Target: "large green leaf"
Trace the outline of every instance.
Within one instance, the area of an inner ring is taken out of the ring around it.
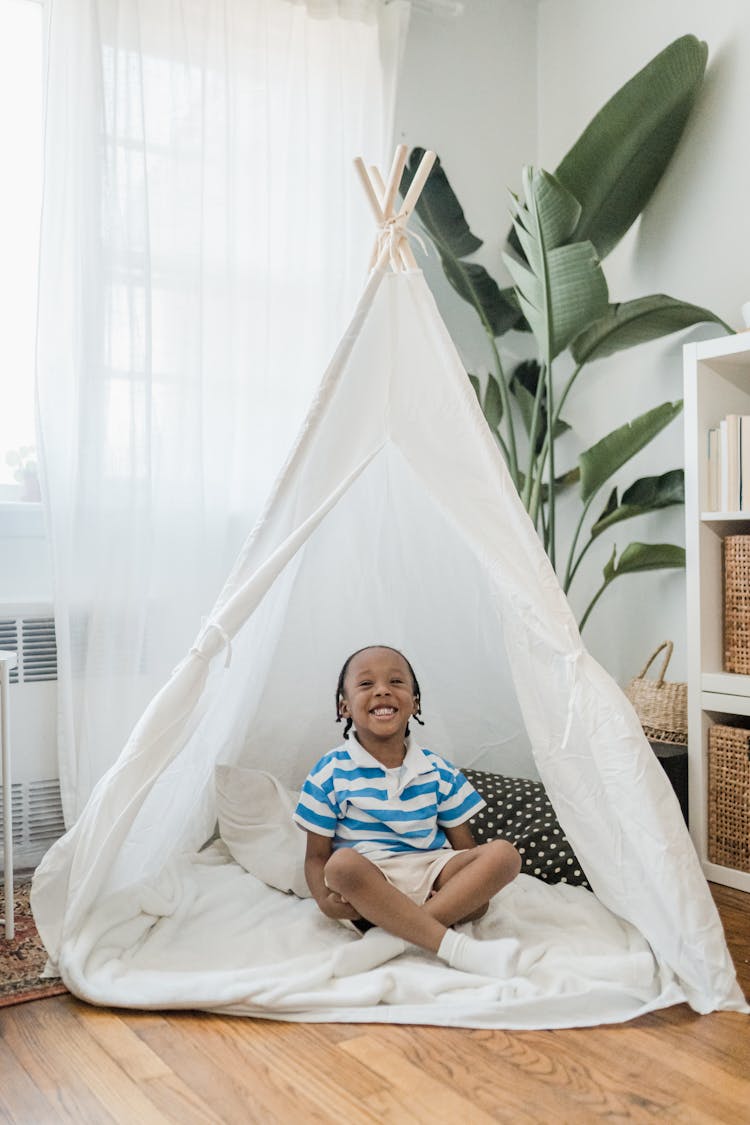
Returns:
[[[581,454],[579,460],[581,471],[581,498],[585,504],[617,470],[646,445],[679,414],[682,408],[682,401],[663,403],[612,432]]]
[[[684,503],[684,470],[676,469],[659,476],[639,478],[623,495],[621,504],[617,499],[617,488],[613,489],[605,508],[591,529],[590,536],[594,538],[613,525],[627,519],[670,506]]]
[[[685,568],[685,548],[670,544],[647,544],[635,542],[629,544],[620,556],[619,561],[615,561],[615,552],[602,570],[607,584],[620,575],[658,569]]]
[[[691,34],[677,39],[655,57],[611,98],[595,116],[557,168],[556,176],[581,204],[581,215],[574,236],[575,240],[591,240],[602,258],[616,245],[646,205],[671,159],[681,137],[702,83],[708,54],[707,46]]]
[[[685,567],[685,548],[670,544],[645,544],[634,541],[623,551],[618,562],[616,548],[612,547],[612,553],[603,569],[604,581],[591,600],[581,619],[580,629],[583,629],[599,599],[611,583],[618,577],[625,574],[662,569],[679,569]]]
[[[653,510],[664,507],[684,503],[685,496],[684,483],[684,469],[675,469],[661,475],[642,478],[636,481],[623,493],[622,500],[623,505],[638,506],[646,509]]]
[[[459,201],[453,191],[438,156],[416,205],[416,211],[431,238],[453,257],[465,257],[481,248],[483,242],[470,229]],[[400,187],[401,196],[405,197],[424,155],[425,149],[416,146],[411,152],[403,172]]]
[[[493,336],[500,336],[515,326],[521,317],[519,305],[504,297],[496,282],[482,265],[454,258],[444,253],[436,243],[445,275],[456,292],[476,310],[482,321]]]
[[[488,423],[493,430],[497,430],[503,417],[503,406],[501,394],[498,382],[492,373],[488,372],[486,389],[482,408]]]
[[[607,356],[624,349],[653,340],[700,323],[714,322],[731,331],[722,320],[708,309],[680,301],[662,294],[655,294],[626,302],[610,305],[605,315],[585,329],[572,343],[571,350],[575,361],[579,364]]]
[[[468,374],[481,408],[490,427],[494,431],[498,431],[503,415],[503,406],[501,394],[498,382],[492,373],[488,372],[485,391],[483,396],[479,377],[470,373]]]
[[[521,315],[516,301],[502,292],[495,281],[482,265],[462,260],[482,247],[482,241],[471,232],[460,204],[448,181],[439,159],[437,158],[416,205],[417,215],[439,254],[446,277],[459,295],[475,308],[486,327],[495,335],[501,335],[520,321]],[[400,188],[403,197],[407,193],[425,150],[416,147],[411,153],[403,173]]]
[[[517,401],[527,435],[531,433],[535,401],[539,394],[540,400],[536,407],[538,412],[538,420],[535,447],[535,453],[539,453],[543,445],[547,428],[546,386],[538,387],[541,370],[538,363],[533,359],[523,361],[516,366],[509,381],[509,389]],[[553,428],[553,437],[558,437],[570,430],[570,425],[558,417]],[[573,471],[577,481],[580,477],[577,466]]]
[[[524,171],[524,200],[515,199],[514,226],[526,258],[525,262],[504,253],[503,258],[514,282],[522,311],[530,325],[545,361],[553,359],[588,325],[606,313],[608,298],[606,282],[591,242],[564,243],[575,225],[578,208],[576,200],[547,172],[526,167]]]

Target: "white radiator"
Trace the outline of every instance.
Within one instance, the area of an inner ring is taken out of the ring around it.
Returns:
[[[53,611],[50,605],[0,603],[0,649],[16,650],[19,664],[10,674],[10,696],[12,793],[14,860],[16,871],[35,867],[49,847],[64,831],[56,751],[57,701],[57,660]],[[0,803],[0,827],[2,823],[2,807]]]

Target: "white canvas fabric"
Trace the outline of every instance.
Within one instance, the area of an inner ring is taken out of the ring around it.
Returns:
[[[696,1010],[745,1009],[719,919],[671,788],[621,690],[587,653],[551,566],[515,491],[421,272],[375,272],[324,379],[289,460],[193,648],[145,713],[118,761],[98,785],[78,823],[47,855],[34,880],[32,903],[42,938],[68,987],[87,1000],[138,1007],[185,1006],[297,1019],[349,1019],[507,1027],[563,1026],[625,1019],[650,1008],[686,1001]],[[389,965],[388,985],[378,973],[332,981],[329,954],[337,943],[358,940],[319,914],[315,906],[265,887],[223,858],[196,855],[212,834],[216,818],[214,771],[218,762],[268,771],[289,788],[299,788],[311,764],[340,740],[333,704],[337,673],[349,651],[378,641],[403,648],[418,672],[426,724],[419,741],[457,764],[541,779],[596,895],[577,890],[569,930],[558,912],[561,891],[544,885],[502,893],[476,931],[478,937],[514,930],[537,935],[521,981],[509,990],[429,962],[429,987],[405,955]],[[190,950],[171,941],[177,918],[180,935],[195,935]],[[246,927],[249,915],[258,919],[255,942]],[[265,983],[272,950],[274,989]],[[216,952],[204,938],[214,924]],[[268,911],[279,941],[268,937]]]

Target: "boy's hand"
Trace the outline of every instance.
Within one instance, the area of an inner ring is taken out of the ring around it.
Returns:
[[[357,920],[362,917],[351,904],[341,896],[333,892],[330,892],[326,895],[316,900],[319,908],[324,915],[332,919],[338,919]]]

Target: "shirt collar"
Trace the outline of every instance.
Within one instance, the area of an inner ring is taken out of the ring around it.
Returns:
[[[401,778],[402,786],[414,777],[431,771],[432,767],[422,747],[410,736],[405,739],[406,752],[402,767],[403,771]],[[365,749],[355,737],[344,744],[344,748],[357,766],[365,768],[380,768],[384,773],[387,768]]]

